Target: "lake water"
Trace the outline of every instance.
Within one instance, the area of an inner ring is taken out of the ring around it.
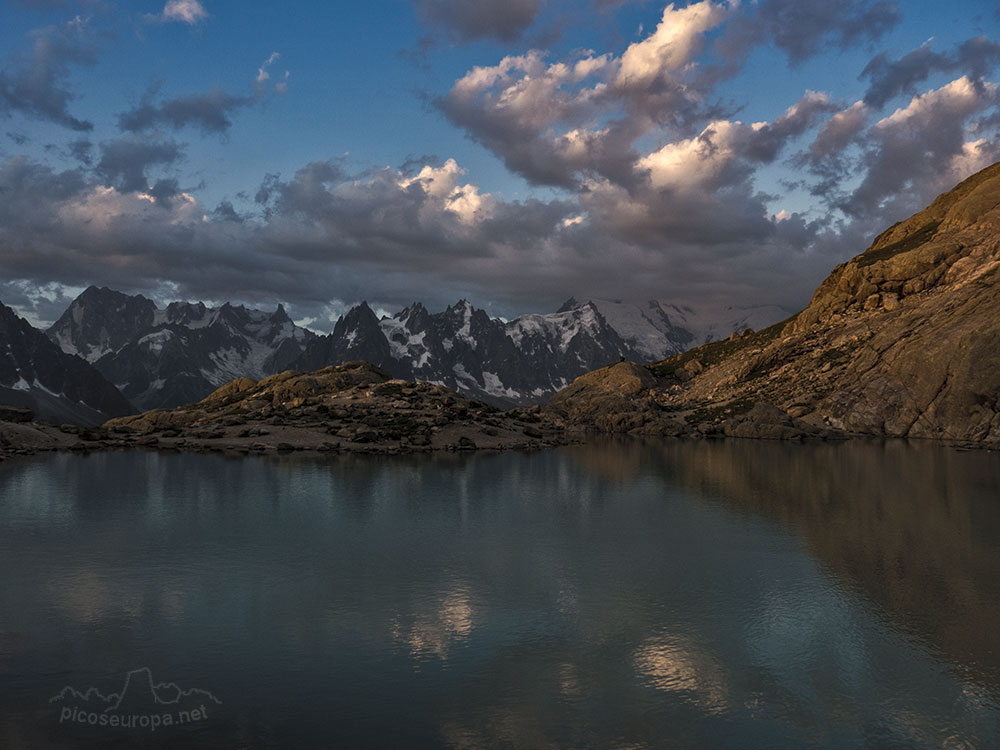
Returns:
[[[752,442],[609,441],[531,454],[245,459],[135,452],[48,456],[0,464],[0,749],[65,748],[664,748],[1000,748],[1000,455],[902,443],[790,445]],[[135,728],[102,724],[100,713],[118,717]]]

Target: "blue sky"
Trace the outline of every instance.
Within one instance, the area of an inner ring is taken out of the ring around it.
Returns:
[[[833,265],[864,249],[877,231],[917,210],[941,191],[1000,157],[997,70],[1000,65],[1000,5],[992,0],[929,2],[774,0],[678,3],[626,0],[421,0],[366,3],[275,3],[198,0],[116,3],[111,0],[6,0],[0,29],[0,298],[37,321],[52,319],[75,291],[93,282],[166,300],[177,297],[287,305],[296,317],[323,329],[347,306],[364,298],[389,310],[416,299],[438,308],[463,296],[499,315],[550,310],[570,296],[801,306]]]

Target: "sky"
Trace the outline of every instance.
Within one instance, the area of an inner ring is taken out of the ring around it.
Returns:
[[[0,0],[0,299],[39,325],[53,320],[90,283],[145,295],[160,303],[180,299],[286,306],[293,318],[322,331],[361,299],[389,312],[417,300],[433,311],[463,298],[497,316],[554,311],[567,297],[801,308],[833,266],[864,250],[879,232],[923,207],[939,193],[1000,158],[1000,5],[997,1],[729,0],[666,3],[647,0],[373,0],[367,3],[279,3],[244,0]]]

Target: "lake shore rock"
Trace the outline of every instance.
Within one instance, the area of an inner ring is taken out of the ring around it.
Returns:
[[[439,451],[531,450],[574,442],[575,438],[536,407],[504,411],[465,397],[439,385],[393,379],[387,372],[366,362],[353,362],[308,373],[285,372],[257,381],[244,378],[230,382],[196,404],[114,419],[97,428],[0,422],[0,458],[48,450],[86,450],[140,448],[176,451],[254,454],[298,451],[380,453],[390,454]]]

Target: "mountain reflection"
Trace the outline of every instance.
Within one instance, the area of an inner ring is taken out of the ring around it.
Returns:
[[[792,445],[763,441],[621,441],[616,441],[614,453],[599,444],[581,447],[574,455],[580,468],[620,481],[654,475],[728,507],[786,523],[807,542],[813,554],[846,585],[863,592],[893,617],[893,625],[926,638],[928,644],[969,668],[969,675],[995,686],[1000,680],[1000,650],[996,649],[1000,599],[1000,456],[993,452],[956,450],[928,444],[901,441]]]
[[[902,444],[787,445],[775,443],[613,440],[534,454],[249,459],[137,453],[54,456],[0,466],[0,747],[132,747],[131,737],[67,731],[45,713],[45,698],[64,683],[107,685],[129,670],[145,666],[171,680],[210,689],[223,700],[216,722],[186,733],[142,738],[148,747],[320,747],[664,747],[737,746],[750,748],[987,746],[1000,735],[1000,667],[990,626],[1000,621],[1000,462],[995,455]]]

